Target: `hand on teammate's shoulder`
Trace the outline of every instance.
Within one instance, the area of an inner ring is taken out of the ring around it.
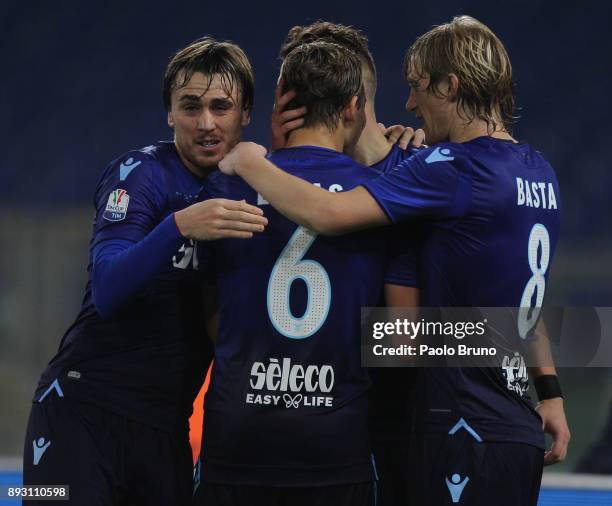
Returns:
[[[425,133],[423,129],[414,129],[410,127],[406,127],[402,125],[394,125],[387,127],[381,123],[377,123],[390,144],[397,144],[402,150],[406,150],[409,146],[417,148],[422,147],[428,147],[425,143]]]
[[[220,162],[218,167],[225,175],[237,175],[240,168],[244,168],[247,163],[256,159],[265,157],[267,150],[262,146],[253,142],[239,142]]]

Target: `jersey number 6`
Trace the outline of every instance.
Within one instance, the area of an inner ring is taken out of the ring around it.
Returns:
[[[274,265],[269,280],[267,294],[267,306],[269,317],[275,329],[285,337],[293,339],[303,339],[311,336],[320,329],[327,317],[331,301],[331,286],[329,276],[321,264],[312,260],[302,260],[304,256],[317,238],[317,234],[302,227],[298,227],[292,236]],[[304,314],[298,317],[293,314],[290,307],[290,292],[292,284],[298,279],[305,281],[307,292],[307,305]]]

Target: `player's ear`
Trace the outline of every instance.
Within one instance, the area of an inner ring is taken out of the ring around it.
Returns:
[[[250,111],[246,110],[243,110],[242,112],[241,125],[243,127],[245,127],[249,125],[250,121]]]
[[[171,111],[168,111],[167,116],[167,122],[169,126],[169,127],[174,128],[175,125],[173,116]]]
[[[456,100],[458,92],[459,84],[459,80],[456,74],[450,73],[447,78],[448,82],[447,95],[448,99],[453,102]]]
[[[357,115],[359,108],[359,96],[353,96],[350,101],[345,108],[343,116],[345,121],[354,121]]]

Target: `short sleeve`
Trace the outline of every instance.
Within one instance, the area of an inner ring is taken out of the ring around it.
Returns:
[[[458,217],[466,213],[469,207],[471,196],[471,173],[470,166],[460,152],[452,152],[459,148],[451,148],[440,147],[426,149],[407,159],[392,170],[370,181],[363,184],[392,222],[397,223],[413,218],[422,217],[433,217],[437,218]]]

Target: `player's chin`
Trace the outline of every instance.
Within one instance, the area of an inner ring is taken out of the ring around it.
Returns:
[[[227,151],[221,151],[213,153],[198,153],[195,157],[198,166],[205,169],[216,168],[218,164],[224,157],[227,153]]]

